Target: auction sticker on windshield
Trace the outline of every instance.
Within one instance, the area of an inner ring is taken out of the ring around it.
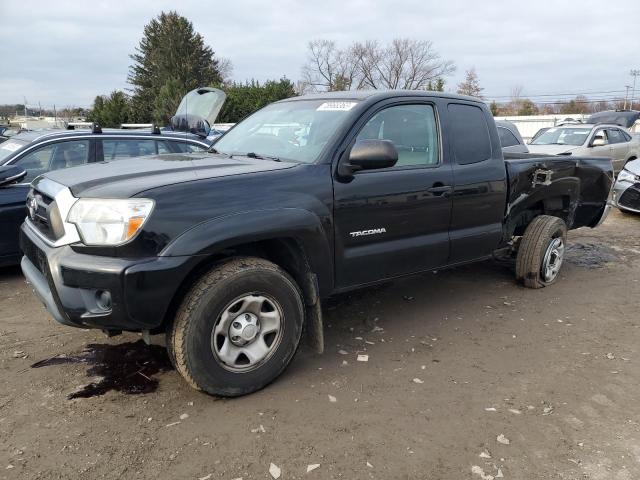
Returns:
[[[0,144],[0,148],[4,150],[8,150],[12,152],[16,151],[23,146],[22,144],[6,142],[1,145]]]
[[[358,103],[356,102],[334,101],[324,102],[315,110],[320,111],[348,111],[352,109]]]

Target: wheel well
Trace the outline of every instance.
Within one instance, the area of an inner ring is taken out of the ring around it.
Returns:
[[[510,234],[509,237],[516,236],[522,236],[527,227],[533,219],[540,215],[548,215],[560,218],[565,222],[568,229],[572,224],[576,206],[569,195],[563,195],[561,196],[547,198],[529,206],[526,210],[520,212],[515,220],[511,222]]]
[[[277,238],[233,246],[204,259],[193,268],[185,278],[174,295],[160,327],[156,333],[164,331],[168,322],[173,318],[183,299],[186,294],[202,275],[210,270],[217,264],[229,258],[240,256],[252,256],[266,259],[274,263],[286,271],[296,282],[302,291],[304,299],[306,305],[314,305],[318,299],[318,289],[316,281],[303,248],[295,238]]]

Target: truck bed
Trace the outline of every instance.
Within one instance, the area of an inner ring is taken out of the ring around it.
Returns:
[[[602,157],[588,157],[545,155],[527,153],[517,154],[506,153],[504,157],[508,184],[507,204],[505,213],[506,235],[522,234],[522,226],[527,225],[532,212],[539,206],[539,210],[563,218],[570,229],[586,226],[593,227],[599,223],[606,210],[607,201],[614,179],[613,165],[610,158]]]

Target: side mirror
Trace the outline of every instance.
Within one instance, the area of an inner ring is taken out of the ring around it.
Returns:
[[[605,146],[606,145],[606,141],[603,135],[595,135],[593,139],[591,145],[593,147]]]
[[[351,176],[356,172],[363,170],[368,170],[386,168],[394,166],[397,162],[398,158],[398,153],[393,143],[387,140],[362,140],[355,143],[349,153],[349,157],[341,161],[338,168],[338,174],[346,177]]]
[[[15,165],[8,165],[6,166],[0,166],[0,187],[19,182],[21,180],[28,174],[23,168]]]

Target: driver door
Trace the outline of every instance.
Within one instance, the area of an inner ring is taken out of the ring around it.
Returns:
[[[371,283],[384,279],[446,265],[449,253],[449,226],[451,214],[451,198],[449,194],[453,180],[451,164],[442,147],[435,105],[425,102],[399,103],[395,101],[377,109],[361,122],[357,135],[351,141],[349,147],[359,140],[368,139],[391,140],[398,151],[398,162],[394,167],[357,172],[349,179],[334,179],[334,220],[336,268],[336,287],[340,289]]]

